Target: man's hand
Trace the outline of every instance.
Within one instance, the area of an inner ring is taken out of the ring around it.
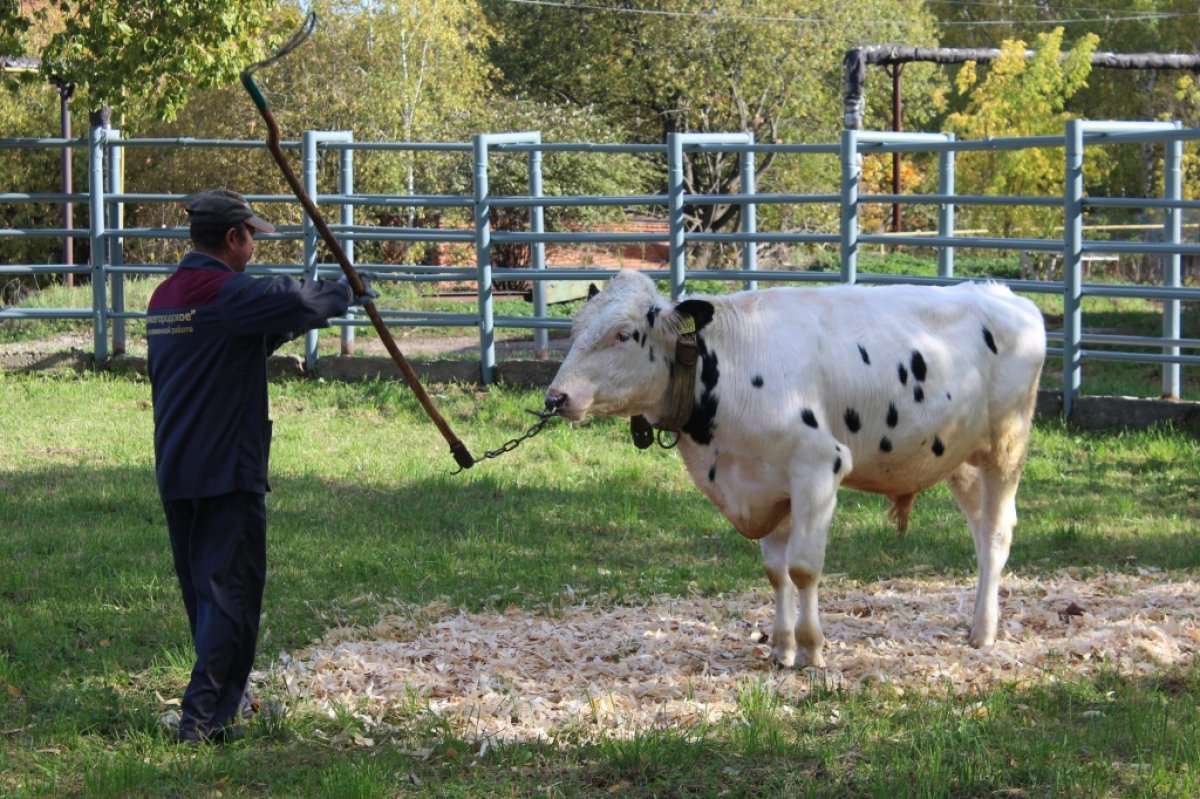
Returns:
[[[360,273],[359,276],[364,289],[363,293],[358,295],[354,295],[350,283],[349,278],[344,274],[338,279],[338,283],[346,287],[347,291],[352,297],[350,304],[356,306],[360,306],[369,301],[373,301],[379,297],[378,292],[371,288],[368,278],[365,274]]]

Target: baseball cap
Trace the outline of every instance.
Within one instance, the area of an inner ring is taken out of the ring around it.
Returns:
[[[242,224],[248,225],[258,231],[266,233],[274,233],[275,227],[255,214],[243,196],[235,192],[224,189],[214,189],[197,193],[191,196],[187,210],[192,228],[224,230]]]

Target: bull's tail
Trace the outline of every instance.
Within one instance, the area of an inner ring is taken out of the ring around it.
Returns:
[[[898,533],[902,535],[906,533],[908,525],[908,519],[917,493],[909,493],[907,494],[890,496],[893,505],[888,514],[889,518],[896,524]]]

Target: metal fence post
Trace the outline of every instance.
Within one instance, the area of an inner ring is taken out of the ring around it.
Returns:
[[[318,137],[316,131],[307,130],[303,132],[302,145],[302,181],[305,189],[314,204],[319,204],[317,174],[318,160],[317,145]],[[302,273],[305,280],[314,280],[317,275],[317,232],[314,224],[307,214],[303,214],[303,256]],[[317,330],[310,330],[305,334],[304,345],[305,368],[311,373],[317,367],[319,335]]]
[[[1177,202],[1183,199],[1182,184],[1182,167],[1183,143],[1181,139],[1174,139],[1165,143],[1164,152],[1164,198]],[[1176,339],[1181,338],[1181,302],[1177,299],[1163,301],[1163,338]],[[1162,394],[1165,398],[1178,399],[1181,393],[1181,365],[1177,363],[1163,363],[1162,368]],[[1182,240],[1182,209],[1176,206],[1166,209],[1163,237],[1168,244],[1179,244]],[[1162,261],[1164,287],[1181,288],[1181,254],[1177,252],[1164,255]],[[1180,346],[1163,347],[1163,354],[1180,356]],[[1176,129],[1181,129],[1181,123],[1175,122]]]
[[[344,197],[354,193],[353,150],[348,148],[340,151],[339,185],[338,190]],[[341,355],[354,355],[356,327],[348,324],[342,327],[340,334],[340,347]],[[340,208],[340,221],[342,225],[350,226],[354,224],[354,206],[344,200]],[[349,262],[354,265],[354,237],[345,237],[340,243]],[[347,319],[353,320],[355,316],[354,308],[347,310]],[[352,131],[349,135],[349,141],[353,140]]]
[[[104,228],[104,147],[106,139],[105,114],[97,112],[92,114],[89,139],[89,224],[93,325],[93,346],[94,360],[98,366],[108,360],[107,339],[107,301],[106,282],[107,278]]]
[[[842,131],[840,156],[841,160],[841,280],[849,284],[856,282],[859,227],[858,209],[859,199],[859,184],[861,173],[861,163],[858,152],[858,130],[846,129]]]
[[[747,149],[740,154],[740,166],[741,190],[743,194],[756,194],[755,157],[754,151]],[[742,206],[741,217],[741,233],[752,234],[757,232],[756,204],[747,202]],[[750,240],[743,243],[742,260],[743,270],[747,272],[756,272],[758,267],[757,256],[757,241]],[[744,289],[755,290],[758,286],[757,280],[748,280],[744,282]],[[753,138],[751,134],[749,143],[753,144]]]
[[[488,142],[486,134],[476,134],[473,138],[474,180],[474,217],[479,317],[481,382],[486,385],[493,381],[495,364],[494,317],[492,292],[490,209],[488,179]]]
[[[124,273],[114,273],[111,277],[111,306],[114,316],[112,320],[112,354],[117,355],[126,353],[126,321],[121,315],[125,310]],[[121,131],[109,128],[106,133],[107,137],[106,151],[108,158],[108,192],[119,194],[124,192],[124,148],[117,145],[121,138]],[[123,202],[109,200],[107,204],[108,216],[106,227],[111,235],[107,238],[108,252],[108,263],[113,266],[124,265],[123,253],[124,241],[119,235],[123,228]]]
[[[1063,281],[1064,330],[1063,341],[1063,388],[1062,409],[1065,417],[1070,418],[1075,398],[1081,385],[1081,359],[1080,355],[1082,318],[1081,310],[1082,280],[1084,127],[1081,120],[1069,120],[1066,125],[1065,152]]]
[[[543,197],[542,168],[543,154],[541,150],[531,150],[528,156],[529,192],[532,197]],[[548,311],[545,286],[545,282],[539,279],[532,282],[533,313],[537,319],[546,319]],[[540,360],[549,356],[549,331],[545,328],[540,327],[535,329],[534,336],[536,355]],[[531,243],[531,264],[534,270],[544,271],[546,267],[544,242]],[[539,234],[544,233],[544,207],[540,205],[530,207],[530,228],[532,233]]]
[[[684,210],[684,172],[682,139],[679,133],[669,133],[667,142],[668,160],[668,209],[670,286],[672,299],[678,299],[683,291],[686,278],[686,249]]]
[[[939,153],[939,194],[952,196],[955,192],[955,150],[947,149]],[[940,204],[938,222],[938,236],[948,238],[954,236],[955,218],[955,206],[951,201]],[[944,246],[939,250],[938,261],[938,275],[946,279],[954,275],[954,246]],[[951,133],[945,135],[948,142],[955,142],[955,134]]]

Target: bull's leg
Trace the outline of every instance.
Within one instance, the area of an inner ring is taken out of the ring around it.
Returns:
[[[788,572],[788,541],[791,535],[791,519],[789,515],[783,519],[772,533],[760,540],[766,574],[775,594],[775,617],[771,640],[773,660],[780,666],[790,667],[794,664],[796,656],[796,641],[794,630],[796,615],[796,591]]]
[[[978,545],[982,514],[982,482],[979,468],[963,462],[947,479],[947,484],[959,507],[965,516],[973,538]]]
[[[975,648],[990,647],[995,641],[999,617],[999,605],[998,594],[1001,574],[1009,556],[1013,530],[1016,520],[1015,495],[1019,481],[1019,475],[1005,475],[999,470],[984,466],[981,471],[982,483],[982,511],[981,522],[974,536],[979,574],[974,618],[968,642]]]
[[[1009,556],[1013,531],[1017,518],[1015,496],[1019,485],[1032,414],[1031,408],[1027,415],[1013,417],[1000,427],[1000,434],[994,438],[992,452],[978,468],[979,523],[973,529],[979,574],[974,617],[969,642],[974,648],[990,647],[996,639],[999,616],[998,594],[1001,574]]]
[[[797,594],[798,604],[798,616],[795,627],[795,638],[799,653],[807,666],[822,668],[826,665],[823,655],[824,637],[820,624],[818,606],[818,586],[823,569],[828,533],[836,503],[836,491],[842,475],[834,473],[827,463],[815,467],[800,469],[792,485],[792,528],[787,550],[788,574]]]

